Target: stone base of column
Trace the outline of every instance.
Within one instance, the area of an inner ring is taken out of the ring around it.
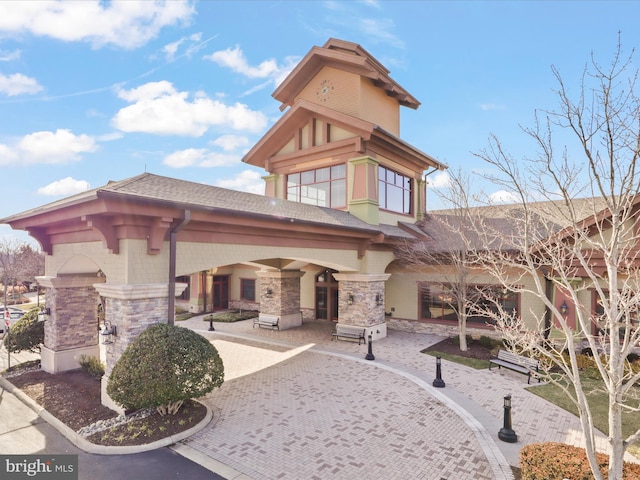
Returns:
[[[302,325],[302,313],[298,313],[290,314],[280,316],[279,325],[279,330],[285,330],[291,328],[298,327]]]
[[[125,415],[125,409],[114,401],[107,393],[107,386],[109,377],[107,375],[103,375],[101,382],[101,403],[105,406],[113,410],[121,415]]]
[[[372,334],[372,339],[374,342],[387,336],[387,323],[381,323],[381,324],[365,327],[366,329],[365,335],[368,340],[368,334]]]
[[[55,351],[43,346],[41,348],[41,369],[46,372],[51,374],[55,374],[71,370],[75,370],[80,368],[79,359],[81,355],[83,355],[100,358],[99,344],[91,346],[65,350]]]

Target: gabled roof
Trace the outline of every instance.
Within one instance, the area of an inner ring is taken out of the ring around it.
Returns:
[[[390,77],[387,69],[367,51],[358,44],[337,39],[331,38],[321,47],[313,47],[271,95],[282,104],[280,108],[282,110],[293,105],[295,99],[310,79],[314,77],[323,67],[327,66],[354,73],[372,80],[375,85],[385,90],[388,95],[397,99],[401,105],[416,109],[420,106],[420,102]]]
[[[241,160],[246,163],[268,169],[267,160],[274,156],[290,139],[288,135],[292,135],[294,131],[307,123],[313,117],[320,118],[324,121],[350,131],[364,142],[370,141],[374,139],[385,144],[390,148],[403,152],[419,169],[425,170],[429,168],[444,170],[447,166],[437,160],[375,124],[306,100],[298,100],[295,105],[284,114]],[[314,148],[331,148],[331,143]]]

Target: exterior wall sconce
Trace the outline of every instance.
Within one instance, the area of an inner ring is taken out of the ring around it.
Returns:
[[[101,333],[102,339],[102,344],[106,345],[114,343],[112,337],[117,336],[117,328],[109,322],[105,322],[104,327]]]
[[[567,301],[564,301],[560,308],[562,315],[566,315],[568,312],[568,306],[566,302]]]
[[[383,304],[383,298],[382,294],[378,293],[376,296],[375,301],[376,299],[376,305],[378,306],[382,306]]]
[[[347,300],[347,304],[349,305],[353,305],[354,302],[354,298],[352,294],[349,294]]]
[[[49,319],[50,313],[51,313],[50,308],[46,307],[42,307],[38,313],[38,320],[39,322],[43,322]]]
[[[265,295],[266,298],[272,298],[273,294],[273,292],[271,288],[267,288]]]

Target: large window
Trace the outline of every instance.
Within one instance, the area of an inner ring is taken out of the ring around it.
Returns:
[[[379,165],[378,174],[378,198],[380,208],[409,215],[412,211],[412,182],[411,178],[383,167]]]
[[[255,279],[240,279],[240,296],[242,300],[255,301],[255,283],[256,285]]]
[[[420,287],[420,318],[433,320],[458,322],[458,316],[453,307],[457,305],[454,292],[446,285],[434,283],[422,283]],[[477,302],[482,310],[496,310],[496,303],[500,305],[506,312],[518,313],[519,294],[497,289],[493,286],[485,285],[468,285],[468,302]],[[490,317],[469,312],[466,323],[479,324],[494,323]],[[490,301],[485,298],[488,293],[493,299]]]
[[[287,175],[287,199],[301,203],[334,208],[344,208],[346,205],[346,169],[345,164]]]

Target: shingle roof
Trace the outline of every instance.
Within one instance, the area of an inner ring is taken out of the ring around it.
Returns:
[[[133,200],[165,203],[181,208],[204,211],[236,212],[243,215],[264,216],[280,220],[289,220],[357,230],[373,234],[382,232],[385,236],[400,237],[411,236],[399,227],[388,225],[370,225],[345,211],[305,204],[212,186],[148,173],[118,181],[112,181],[101,187],[8,217],[4,219],[0,219],[0,223],[6,223],[35,215],[41,214],[104,197],[118,197]]]

